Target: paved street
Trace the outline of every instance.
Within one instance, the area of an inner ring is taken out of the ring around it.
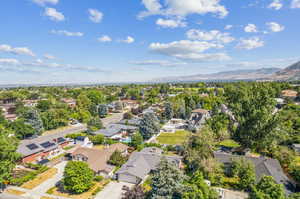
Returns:
[[[39,199],[43,196],[50,197],[54,199],[67,199],[69,198],[54,196],[45,193],[49,190],[49,189],[55,186],[57,182],[59,182],[63,177],[64,168],[65,168],[67,162],[65,161],[64,161],[53,167],[58,169],[58,170],[57,174],[53,177],[47,180],[38,186],[31,190],[22,188],[20,187],[15,187],[11,186],[10,188],[12,189],[21,191],[27,193],[21,196],[23,197],[18,197],[20,198]],[[0,199],[5,198],[5,196],[1,194],[0,195]]]
[[[107,127],[109,124],[116,123],[122,120],[123,118],[124,113],[111,113],[113,114],[107,117],[108,118],[103,118],[102,121],[104,127]]]
[[[38,186],[36,187],[32,190],[33,192],[44,193],[48,190],[56,185],[56,183],[60,181],[63,177],[63,175],[64,169],[67,163],[66,161],[60,163],[53,167],[56,168],[57,168],[58,171],[56,175],[53,177],[44,182]]]
[[[112,181],[114,182],[111,182],[107,185],[106,185],[104,189],[96,195],[95,199],[121,199],[123,191],[122,188],[124,185],[130,187],[130,188],[134,186],[135,185],[123,182],[118,182]]]

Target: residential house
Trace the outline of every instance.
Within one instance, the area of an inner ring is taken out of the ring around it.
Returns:
[[[136,126],[127,125],[119,124],[109,124],[105,129],[101,129],[97,131],[92,133],[92,134],[97,135],[97,134],[101,134],[108,138],[115,140],[122,141],[126,140],[129,136],[133,134],[139,128]]]
[[[78,137],[74,139],[74,144],[84,148],[91,148],[93,147],[93,143],[91,142],[87,136],[78,136]]]
[[[281,92],[281,96],[284,98],[288,98],[293,100],[297,97],[298,93],[297,91],[291,90],[284,90]]]
[[[293,148],[295,152],[300,153],[300,144],[293,144],[292,147]]]
[[[74,108],[76,107],[76,103],[77,104],[75,99],[69,98],[64,98],[63,97],[62,102],[66,103],[69,107]]]
[[[162,155],[162,150],[158,148],[154,147],[144,148],[141,152],[133,152],[128,161],[120,168],[116,174],[117,181],[118,180],[124,182],[135,184],[139,184],[145,180],[149,174],[155,170],[159,164],[162,158],[164,157],[169,161],[176,165],[176,166],[181,167],[181,158],[177,156],[166,156]]]
[[[17,118],[17,116],[15,112],[16,112],[16,105],[13,103],[7,103],[5,104],[1,104],[0,106],[2,110],[3,114],[3,115],[5,118],[6,119],[12,121],[16,120]]]
[[[27,107],[33,107],[37,106],[39,100],[23,100],[24,106]]]
[[[263,176],[272,176],[277,183],[283,185],[287,194],[289,194],[293,192],[295,187],[293,183],[285,174],[282,169],[278,160],[270,158],[264,157],[257,157],[245,156],[233,155],[228,153],[218,152],[214,152],[214,157],[226,167],[230,166],[233,160],[243,158],[253,163],[254,167],[255,167],[256,179],[257,183]]]
[[[136,100],[132,100],[125,99],[121,100],[121,101],[123,105],[124,109],[129,109],[127,110],[135,109],[139,107],[139,102]]]
[[[38,163],[43,160],[50,159],[63,153],[63,148],[71,143],[72,142],[68,139],[63,137],[63,135],[56,134],[56,135],[43,136],[32,139],[22,140],[19,146],[18,147],[17,152],[21,154],[22,156],[22,163]]]
[[[196,128],[197,129],[199,129],[206,121],[210,116],[210,114],[208,110],[202,109],[196,109],[192,111],[191,116],[189,120],[189,124]]]
[[[111,165],[107,163],[113,153],[118,150],[119,151],[124,155],[128,155],[128,151],[129,146],[119,143],[111,145],[110,146],[102,150],[90,148],[85,148],[81,147],[76,149],[71,155],[73,161],[82,161],[86,162],[89,166],[95,173],[96,175],[100,175],[106,177],[112,176],[115,166]]]
[[[186,129],[187,127],[187,123],[184,121],[186,120],[178,119],[173,118],[164,125],[161,130],[162,132],[166,132],[173,133],[177,131],[178,130]]]
[[[118,122],[118,124],[133,126],[139,126],[141,121],[141,118],[137,117],[130,119],[124,119]]]

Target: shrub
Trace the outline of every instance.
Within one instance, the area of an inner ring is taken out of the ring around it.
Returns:
[[[94,179],[95,181],[100,182],[105,178],[102,176],[95,176]]]

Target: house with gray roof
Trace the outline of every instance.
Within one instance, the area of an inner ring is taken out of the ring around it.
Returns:
[[[278,160],[270,158],[264,157],[257,157],[245,156],[233,155],[228,153],[220,152],[214,152],[214,156],[216,160],[224,164],[226,166],[224,167],[231,165],[232,161],[236,159],[244,158],[249,161],[253,163],[254,167],[255,167],[256,179],[257,183],[263,176],[272,176],[277,183],[283,185],[287,194],[290,194],[294,192],[295,186],[293,182],[286,176]]]
[[[116,178],[120,181],[134,184],[138,184],[145,180],[148,175],[157,168],[157,167],[164,156],[169,162],[171,162],[177,166],[180,167],[181,163],[181,158],[177,156],[166,156],[162,155],[162,150],[158,148],[154,147],[144,148],[141,152],[133,152],[129,159],[119,170],[116,174]]]
[[[137,126],[126,125],[120,124],[109,124],[105,129],[101,129],[97,131],[92,133],[92,134],[96,135],[101,134],[108,138],[114,139],[115,140],[119,140],[123,138],[128,136],[129,135],[134,133],[138,128]]]
[[[134,117],[136,118],[128,119],[124,119],[117,123],[120,124],[134,126],[139,126],[141,119],[142,118]]]

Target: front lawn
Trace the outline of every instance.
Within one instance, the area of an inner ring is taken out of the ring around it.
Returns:
[[[74,194],[60,191],[58,187],[53,187],[47,191],[47,194],[64,197],[74,199],[86,199],[91,198],[94,196],[104,188],[110,181],[109,179],[105,179],[100,182],[95,182],[93,187],[89,190],[81,194]]]
[[[34,179],[23,184],[21,187],[27,189],[32,189],[43,183],[45,181],[51,178],[55,175],[57,174],[57,170],[56,168],[52,168],[48,170],[41,174],[40,174],[35,178]]]
[[[174,133],[161,133],[157,138],[158,143],[160,144],[175,145],[179,145],[184,143],[190,134],[190,132],[182,130],[183,131],[177,131]]]
[[[228,139],[223,141],[219,143],[218,142],[218,146],[228,147],[231,148],[236,148],[241,146],[238,144],[238,143],[231,139]]]

